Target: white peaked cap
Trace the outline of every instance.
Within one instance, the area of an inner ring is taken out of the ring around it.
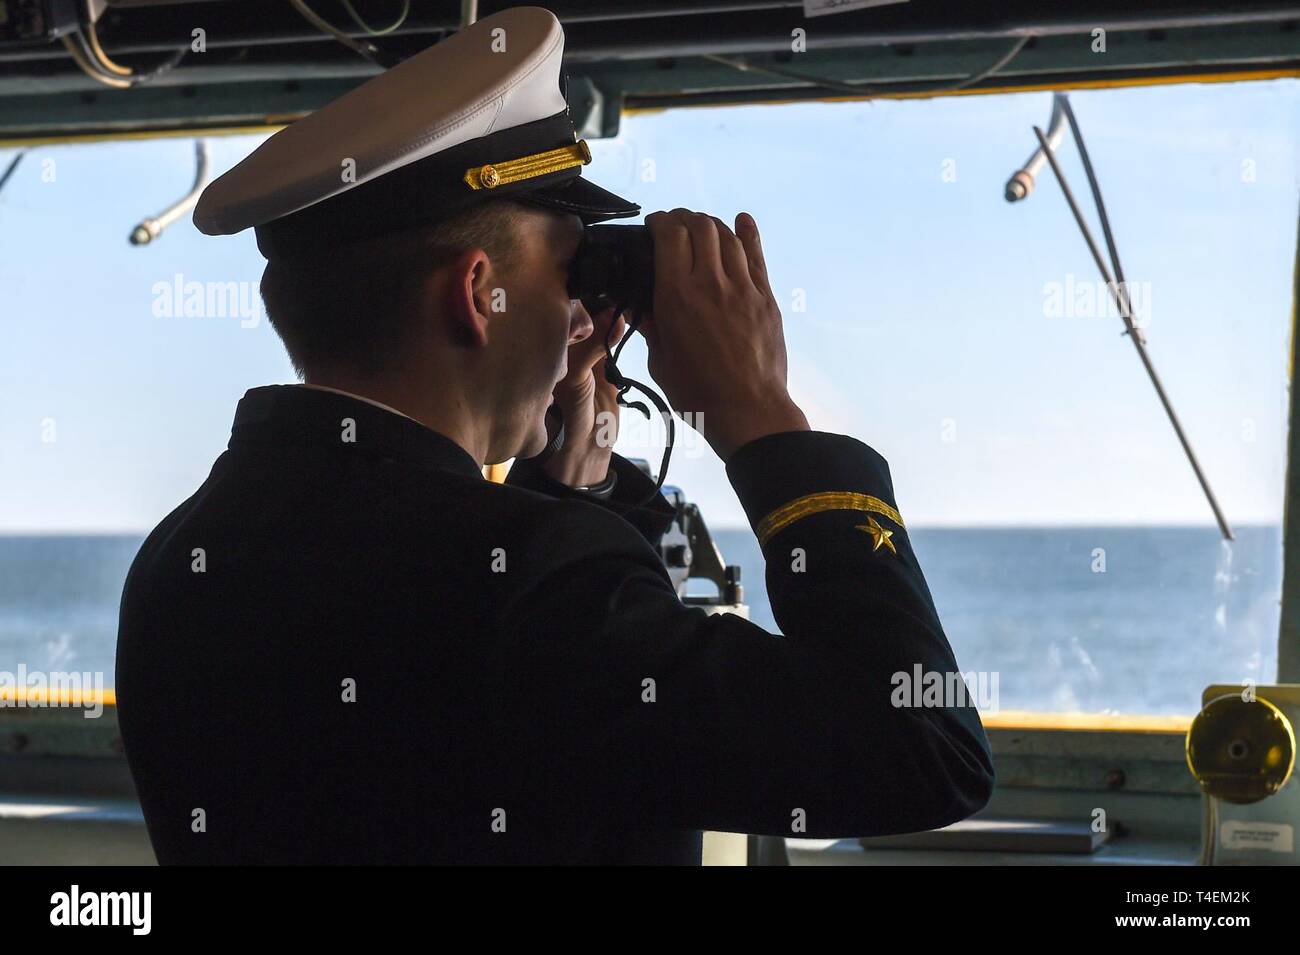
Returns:
[[[562,73],[564,30],[554,15],[541,7],[514,7],[485,18],[390,69],[275,134],[204,190],[193,213],[194,226],[207,235],[228,235],[255,227],[260,248],[268,257],[300,247],[333,244],[435,221],[495,198],[510,198],[577,215],[588,223],[637,214],[640,207],[581,178],[581,167],[592,160],[585,141],[578,141],[568,110]]]

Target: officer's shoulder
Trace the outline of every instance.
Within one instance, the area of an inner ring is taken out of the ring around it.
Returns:
[[[659,556],[636,528],[606,506],[576,498],[559,498],[528,488],[502,484],[485,488],[499,503],[499,512],[508,518],[518,538],[551,549],[554,554],[578,557],[597,554],[617,554],[636,559],[659,561]]]

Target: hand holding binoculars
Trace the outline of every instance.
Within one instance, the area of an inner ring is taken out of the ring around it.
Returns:
[[[648,227],[643,225],[593,225],[587,227],[570,271],[569,292],[571,298],[585,302],[603,299],[643,316],[650,311],[653,300],[654,272],[654,243]]]
[[[650,372],[678,412],[690,412],[706,439],[723,459],[745,442],[768,432],[809,428],[805,417],[790,399],[786,386],[786,356],[780,311],[770,287],[756,224],[748,213],[737,218],[735,233],[714,217],[682,209],[650,215],[647,225],[589,225],[570,268],[569,294],[592,311],[610,305],[630,312],[626,340],[638,329],[648,339]],[[606,378],[619,387],[619,404],[651,415],[645,404],[627,402],[622,397],[631,386],[645,393],[666,418],[671,449],[674,427],[667,406],[647,387],[622,375],[617,366],[619,351],[607,342]],[[665,314],[654,316],[656,303]]]

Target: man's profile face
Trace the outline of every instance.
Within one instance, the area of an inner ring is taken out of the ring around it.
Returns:
[[[593,329],[591,318],[579,302],[570,299],[568,289],[569,269],[583,234],[582,220],[575,216],[524,206],[517,225],[519,251],[513,263],[502,272],[501,285],[505,296],[504,311],[492,315],[490,337],[499,350],[503,413],[511,419],[500,423],[510,434],[507,442],[516,457],[530,457],[541,452],[548,442],[545,416],[556,384],[566,375],[568,345],[587,339]]]

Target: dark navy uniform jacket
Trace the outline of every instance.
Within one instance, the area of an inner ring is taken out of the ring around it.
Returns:
[[[712,614],[680,602],[655,546],[673,516],[667,501],[624,517],[614,508],[646,496],[650,478],[617,454],[615,499],[605,504],[516,466],[505,484],[490,482],[464,448],[415,421],[345,395],[290,385],[251,389],[239,404],[230,443],[201,487],[148,536],[130,571],[122,599],[116,677],[119,724],[153,846],[160,863],[700,863],[701,830],[817,838],[886,834],[942,827],[978,811],[989,799],[994,775],[987,740],[973,705],[895,707],[893,674],[958,670],[895,503],[888,465],[873,449],[849,436],[813,431],[765,435],[734,452],[726,471],[764,550],[767,592],[781,636],[732,614]]]

